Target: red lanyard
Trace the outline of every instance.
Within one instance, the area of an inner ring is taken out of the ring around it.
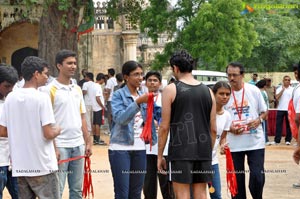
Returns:
[[[241,121],[241,118],[243,110],[244,95],[244,90],[245,92],[244,88],[244,84],[243,86],[242,90],[243,88],[242,98],[241,105],[239,109],[236,98],[233,90],[232,89],[232,94],[234,99],[235,107],[239,118]]]

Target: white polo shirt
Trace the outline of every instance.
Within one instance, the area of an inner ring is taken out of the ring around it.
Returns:
[[[12,165],[12,174],[14,177],[27,176],[39,176],[46,175],[58,169],[56,156],[54,147],[53,140],[47,140],[44,136],[42,126],[55,123],[54,115],[52,109],[49,97],[45,94],[33,88],[20,88],[7,95],[0,118],[0,125],[7,127],[10,150]]]
[[[84,144],[83,134],[82,129],[82,125],[81,114],[85,114],[86,110],[81,89],[78,85],[73,84],[65,85],[60,83],[55,79],[48,85],[42,90],[47,93],[48,93],[51,99],[56,123],[58,125],[61,127],[61,134],[56,137],[55,141],[57,147],[61,147],[70,148],[79,146]]]

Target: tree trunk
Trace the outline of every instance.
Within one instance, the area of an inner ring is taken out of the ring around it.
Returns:
[[[78,48],[77,47],[77,33],[70,30],[78,25],[79,15],[78,11],[80,7],[76,2],[76,0],[72,0],[72,7],[67,10],[69,11],[59,11],[57,3],[53,3],[50,7],[44,9],[44,12],[40,20],[39,33],[39,40],[38,49],[39,57],[43,58],[49,63],[50,69],[50,74],[56,77],[58,73],[55,63],[55,58],[56,54],[59,50],[66,49],[71,50],[77,53]],[[68,28],[63,26],[61,21],[65,13],[66,15],[66,21]],[[75,78],[78,78],[79,75],[78,70]]]

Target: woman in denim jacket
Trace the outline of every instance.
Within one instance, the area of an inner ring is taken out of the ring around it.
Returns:
[[[143,125],[146,120],[146,110],[148,98],[148,94],[143,94],[138,91],[143,79],[143,70],[141,65],[134,61],[127,61],[122,67],[122,72],[125,82],[124,86],[113,93],[112,101],[111,102],[113,119],[110,140],[109,153],[109,157],[114,183],[115,199],[140,199],[146,170],[146,151],[145,142],[140,137],[143,127]],[[152,125],[152,144],[157,144],[157,139],[154,125]]]

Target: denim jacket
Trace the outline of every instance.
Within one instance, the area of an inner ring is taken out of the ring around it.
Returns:
[[[134,124],[134,117],[140,110],[142,115],[144,122],[146,121],[146,116],[147,104],[143,103],[140,105],[141,109],[138,105],[133,99],[126,84],[123,88],[117,90],[113,94],[111,102],[112,112],[112,126],[110,139],[110,143],[113,143],[125,145],[134,145],[134,132],[133,128]],[[157,142],[157,137],[154,123],[154,119],[152,119],[152,143],[154,146]],[[138,91],[138,94],[141,95],[142,93]]]

